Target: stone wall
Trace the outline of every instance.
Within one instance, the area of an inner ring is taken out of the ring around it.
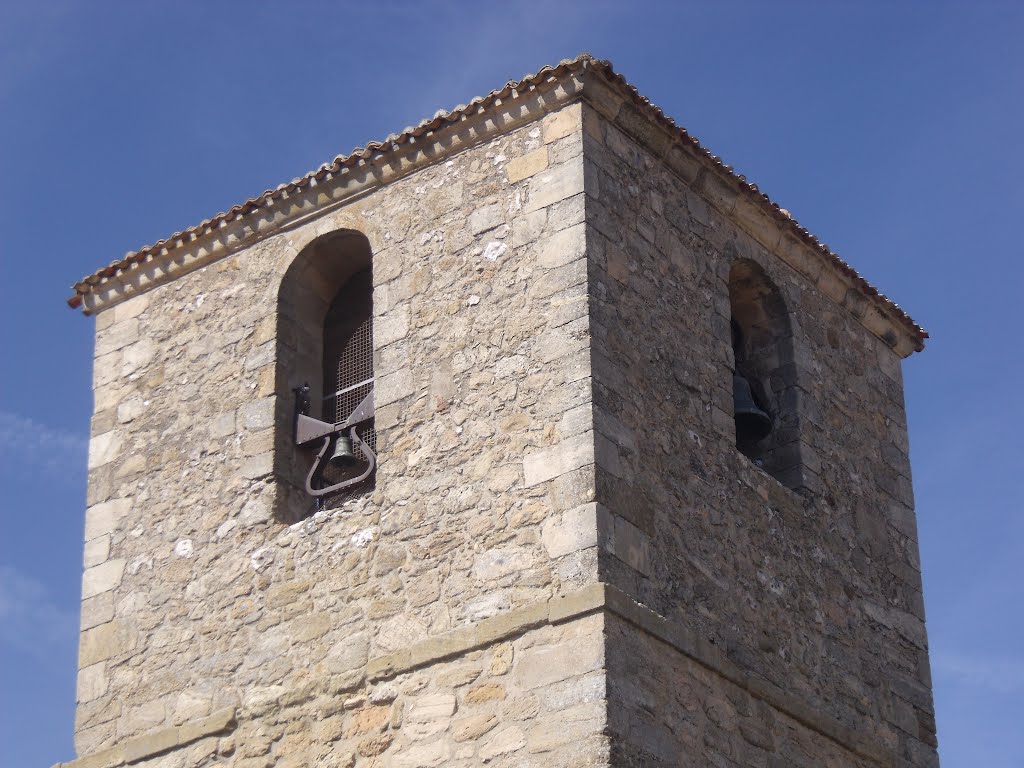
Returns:
[[[865,298],[787,234],[765,248],[765,223],[721,184],[712,165],[678,146],[654,156],[647,148],[664,137],[606,83],[567,79],[442,132],[402,178],[402,159],[365,170],[361,198],[323,183],[281,203],[281,217],[229,225],[247,247],[202,241],[177,269],[118,279],[149,290],[99,312],[83,588],[76,768],[299,765],[380,766],[477,765],[935,765],[934,730],[899,356],[870,331]],[[291,446],[292,386],[316,381],[318,319],[349,267],[354,269],[372,260],[378,467],[376,484],[325,510],[297,491],[310,457]],[[779,291],[793,343],[765,376],[791,417],[769,475],[736,449],[732,411],[729,273],[740,262],[757,265]],[[320,246],[360,242],[326,270]]]
[[[91,440],[76,745],[83,756],[229,708],[255,714],[262,702],[279,701],[285,721],[303,723],[303,702],[325,693],[362,695],[366,660],[553,596],[597,579],[595,531],[549,524],[563,511],[576,521],[593,518],[594,473],[584,226],[581,108],[578,102],[487,143],[482,144],[98,314],[94,414]],[[292,399],[275,312],[282,275],[305,245],[336,229],[361,232],[372,246],[376,343],[376,396],[380,459],[375,492],[288,526],[279,453],[289,450]]]
[[[819,286],[766,249],[704,197],[596,111],[584,107],[588,247],[591,275],[595,427],[605,457],[598,474],[598,502],[605,508],[608,548],[601,553],[600,577],[652,609],[706,637],[742,669],[813,705],[842,724],[874,734],[881,745],[919,765],[933,765],[935,738],[899,357],[829,296],[825,277]],[[798,494],[769,475],[736,450],[732,403],[729,271],[741,259],[758,263],[783,296],[793,333],[792,361],[784,370],[799,425]],[[640,689],[623,684],[611,702],[643,720],[652,706]],[[638,652],[619,633],[608,640],[610,661]],[[695,673],[678,669],[667,674],[666,695]],[[621,736],[634,727],[621,711],[612,715]],[[667,657],[646,662],[675,668]],[[680,733],[679,750],[692,742]]]
[[[610,731],[613,735],[612,765],[620,768],[675,766],[682,768],[727,765],[779,768],[867,768],[876,764],[762,700],[682,654],[673,652],[645,633],[620,620],[613,620],[608,628],[609,666]]]

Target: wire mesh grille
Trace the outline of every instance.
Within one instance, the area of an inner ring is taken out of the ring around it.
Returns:
[[[335,422],[340,423],[347,419],[371,391],[373,387],[373,361],[372,318],[367,317],[356,327],[342,349],[336,365],[335,412]],[[372,450],[376,450],[376,435],[372,427],[356,430]]]
[[[338,293],[328,311],[324,328],[324,400],[323,409],[324,419],[340,424],[347,420],[373,388],[372,282],[370,272],[366,270],[353,276]],[[332,465],[325,472],[325,481],[333,483],[350,476],[357,476],[365,470],[367,464],[353,445],[357,460],[351,467],[342,468]],[[357,425],[356,432],[375,454],[377,449],[376,433],[373,427],[373,420]],[[360,489],[353,489],[353,493],[361,493]]]

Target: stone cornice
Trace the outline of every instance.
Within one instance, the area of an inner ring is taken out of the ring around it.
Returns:
[[[372,143],[289,184],[277,188],[183,232],[126,256],[78,282],[69,303],[89,315],[316,217],[420,169],[529,123],[580,98],[650,151],[720,211],[857,318],[870,331],[903,357],[922,349],[928,333],[759,190],[719,160],[639,93],[605,62],[583,55],[512,83],[379,143]]]
[[[490,104],[459,108],[459,119],[424,132],[413,141],[383,144],[319,178],[317,173],[253,200],[235,215],[222,214],[204,224],[132,254],[75,284],[76,293],[67,303],[87,314],[97,313],[135,295],[172,280],[283,231],[287,231],[425,167],[444,161],[453,155],[514,130],[580,98],[584,83],[574,70],[557,77],[551,76],[517,84],[522,90],[509,86],[491,95]]]
[[[113,768],[134,763],[188,745],[206,737],[225,734],[233,731],[237,724],[235,709],[230,707],[218,711],[204,718],[185,723],[179,726],[160,729],[128,738],[116,746],[87,755],[66,763],[55,764],[52,768]]]

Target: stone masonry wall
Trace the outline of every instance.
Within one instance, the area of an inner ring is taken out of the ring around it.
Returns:
[[[699,632],[742,668],[852,728],[875,735],[881,745],[921,766],[936,764],[933,715],[899,357],[835,303],[837,286],[822,274],[817,284],[769,252],[725,215],[737,193],[722,189],[713,200],[700,196],[637,142],[588,106],[584,108],[588,251],[591,261],[594,404],[600,466],[597,499],[608,545],[600,560],[601,577],[666,618]],[[735,258],[757,262],[782,292],[794,332],[794,360],[784,373],[796,382],[803,493],[782,486],[736,450],[732,411],[729,270]],[[653,707],[645,690],[618,680],[610,691],[613,733],[640,748],[641,723]],[[667,670],[658,687],[686,689],[693,674],[667,657],[644,662]],[[617,663],[637,650],[611,638],[607,657]],[[679,732],[676,748],[690,750],[697,735]],[[762,765],[732,756],[729,764]]]
[[[609,699],[613,702],[629,702],[632,706],[610,706],[610,730],[617,738],[612,738],[612,764],[618,768],[669,766],[680,768],[703,768],[707,766],[762,766],[769,768],[869,768],[877,763],[857,755],[683,655],[671,651],[650,636],[615,618],[608,626],[608,675]]]
[[[399,701],[407,700],[405,722],[430,730],[416,715],[422,697],[437,696],[436,711],[451,709],[456,687],[425,671],[397,681],[399,697],[386,703],[365,683],[366,660],[580,587],[597,577],[582,148],[581,107],[578,103],[448,159],[98,314],[76,732],[78,753],[86,756],[147,733],[171,730],[230,707],[238,709],[241,732],[283,756],[294,732],[319,719],[313,704],[326,695],[387,708],[390,724]],[[291,394],[282,385],[274,313],[281,276],[304,245],[337,228],[362,232],[373,249],[377,418],[380,458],[375,491],[289,527],[278,517],[280,485],[274,476],[275,442],[291,425]],[[473,743],[499,756],[531,742],[530,729],[510,717]],[[409,727],[372,764],[406,765],[398,756],[413,748]],[[344,736],[355,716],[347,710],[326,715]],[[452,735],[451,758],[470,754]],[[487,664],[491,648],[465,662]],[[265,733],[246,719],[269,717]],[[455,712],[478,712],[461,699]],[[374,723],[385,714],[365,704]],[[265,756],[243,765],[274,764]]]
[[[603,617],[596,614],[562,626],[541,628],[482,650],[345,691],[300,692],[283,687],[247,702],[225,733],[209,735],[172,751],[132,762],[143,768],[182,768],[206,765],[221,765],[239,768],[284,768],[378,766],[405,768],[488,766],[534,768],[554,765],[570,767],[607,764],[608,746],[603,731],[605,723],[605,678],[603,666]]]

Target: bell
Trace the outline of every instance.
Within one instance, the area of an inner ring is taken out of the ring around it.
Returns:
[[[332,454],[327,464],[340,468],[347,468],[352,466],[357,463],[357,457],[353,450],[352,441],[349,437],[343,436],[339,436],[336,440],[334,445]]]
[[[734,413],[735,417],[737,443],[754,443],[764,438],[772,431],[773,423],[771,417],[755,403],[749,380],[734,371],[733,380]]]

